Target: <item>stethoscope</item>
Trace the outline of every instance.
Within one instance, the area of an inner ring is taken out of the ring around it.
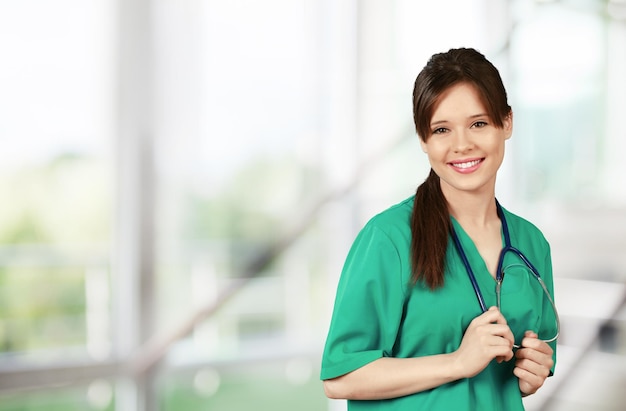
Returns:
[[[537,269],[520,250],[512,246],[507,222],[502,208],[496,199],[497,213],[501,221],[505,245],[499,255],[496,274],[496,289],[495,287],[497,306],[500,310],[501,304],[501,290],[504,274],[503,264],[506,253],[511,252],[521,260],[523,264],[514,264],[506,267],[517,266],[527,267],[541,286],[546,297],[549,301],[554,312],[556,327],[556,334],[551,338],[543,341],[548,343],[554,341],[558,338],[560,331],[560,322],[557,309],[552,297],[549,292]],[[451,235],[459,255],[465,268],[483,313],[487,311],[486,303],[470,264],[460,242],[460,241],[452,225],[451,230]],[[518,344],[513,347],[519,348]]]

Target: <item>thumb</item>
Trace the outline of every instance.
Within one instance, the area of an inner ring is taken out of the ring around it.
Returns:
[[[527,330],[525,333],[525,337],[532,338],[538,338],[538,336],[535,332],[531,330]]]

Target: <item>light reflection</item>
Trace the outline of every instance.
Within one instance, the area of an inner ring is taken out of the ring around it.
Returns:
[[[207,397],[211,397],[217,393],[220,387],[221,383],[221,378],[219,373],[217,370],[210,368],[203,368],[197,372],[195,376],[193,381],[193,385],[197,393],[202,396]]]

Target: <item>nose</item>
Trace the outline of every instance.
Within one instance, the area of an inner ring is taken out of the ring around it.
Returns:
[[[453,146],[453,150],[456,152],[465,152],[473,148],[473,143],[469,135],[467,130],[461,129],[463,130],[458,130],[454,133]]]

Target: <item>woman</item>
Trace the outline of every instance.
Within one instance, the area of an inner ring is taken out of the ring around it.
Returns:
[[[431,164],[430,174],[412,197],[382,212],[370,220],[358,235],[347,257],[338,287],[333,314],[322,361],[321,377],[328,398],[348,399],[349,410],[523,410],[522,397],[536,392],[553,371],[558,330],[556,312],[549,296],[552,291],[552,271],[549,245],[539,230],[530,223],[500,207],[495,198],[496,174],[503,160],[505,142],[512,135],[513,117],[499,72],[482,54],[472,49],[453,49],[432,57],[416,79],[413,94],[414,120],[421,145]],[[518,248],[544,279],[546,297],[518,255],[513,252],[506,253],[501,264],[499,259],[503,244]],[[501,302],[494,292],[498,270],[509,275],[501,284]]]

